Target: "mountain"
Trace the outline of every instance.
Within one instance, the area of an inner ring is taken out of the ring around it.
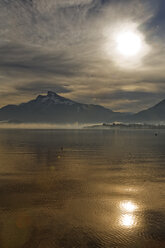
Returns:
[[[135,114],[129,118],[130,120],[136,122],[134,121],[143,122],[153,122],[151,123],[158,122],[164,122],[165,120],[165,99],[163,100],[154,106],[148,109],[141,111],[136,114]]]
[[[48,91],[47,95],[40,95],[35,99],[28,102],[17,105],[8,105],[0,109],[0,120],[3,121],[13,122],[36,123],[64,123],[62,124],[71,123],[76,123],[74,122],[83,123],[91,123],[110,122],[114,121],[123,116],[123,114],[117,113],[111,110],[98,105],[89,104],[85,104],[79,103],[63,97],[51,91]]]
[[[48,91],[47,95],[40,95],[35,99],[28,102],[17,105],[8,105],[0,109],[0,121],[12,122],[17,123],[21,122],[26,123],[56,123],[60,124],[79,123],[83,124],[92,123],[108,123],[116,121],[136,123],[134,122],[146,122],[155,123],[165,122],[165,100],[150,108],[139,112],[135,114],[126,114],[115,112],[109,109],[103,107],[99,105],[87,104],[83,104],[63,97],[51,91]]]

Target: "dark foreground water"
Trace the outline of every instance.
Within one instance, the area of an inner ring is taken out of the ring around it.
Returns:
[[[165,242],[165,157],[165,131],[160,131],[156,137],[153,130],[132,130],[127,131],[121,130],[48,130],[4,130],[0,129],[0,248],[7,248],[96,248],[165,248]]]

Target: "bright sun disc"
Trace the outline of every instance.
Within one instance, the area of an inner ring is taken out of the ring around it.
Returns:
[[[133,32],[129,31],[126,32],[123,32],[117,35],[116,41],[117,43],[117,49],[120,53],[121,54],[127,57],[133,56],[137,55],[140,51],[142,46],[142,42],[140,37],[141,36]]]

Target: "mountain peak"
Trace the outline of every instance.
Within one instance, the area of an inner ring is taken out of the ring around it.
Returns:
[[[52,91],[48,91],[47,94],[48,97],[56,96],[57,97],[58,96],[59,98],[59,95]]]
[[[62,105],[60,104],[68,105],[79,104],[69,99],[63,97],[52,91],[48,91],[47,94],[48,95],[39,95],[36,99],[37,102],[40,103],[49,104],[47,105],[54,104],[58,104]]]

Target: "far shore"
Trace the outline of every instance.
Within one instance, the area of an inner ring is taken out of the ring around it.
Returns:
[[[74,123],[72,124],[65,124],[45,123],[14,123],[4,122],[0,122],[0,129],[76,129],[74,130],[83,129],[105,129],[103,130],[110,129],[165,129],[165,124],[158,124],[140,123],[123,123],[119,122],[107,123],[85,124]]]

